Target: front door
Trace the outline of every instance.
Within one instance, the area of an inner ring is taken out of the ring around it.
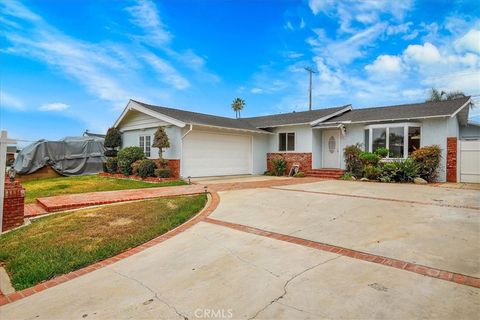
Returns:
[[[322,134],[322,168],[340,168],[340,155],[339,150],[340,130],[325,130]]]

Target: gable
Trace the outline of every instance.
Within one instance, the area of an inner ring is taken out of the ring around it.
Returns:
[[[171,124],[154,117],[146,114],[134,109],[128,110],[117,126],[120,131],[124,131],[151,128],[163,126],[170,126]]]

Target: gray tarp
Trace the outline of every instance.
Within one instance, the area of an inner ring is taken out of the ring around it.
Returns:
[[[15,170],[20,174],[30,174],[40,169],[46,165],[49,165],[60,174],[68,176],[74,175],[91,174],[103,171],[103,164],[106,160],[104,155],[105,149],[103,143],[104,139],[93,137],[67,137],[59,141],[52,141],[40,140],[27,146],[21,150],[16,159],[14,165]]]

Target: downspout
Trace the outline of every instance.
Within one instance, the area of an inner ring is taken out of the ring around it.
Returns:
[[[181,153],[180,174],[181,178],[186,178],[182,176],[184,171],[183,168],[184,164],[183,157],[183,141],[186,136],[193,130],[193,125],[194,124],[190,123],[190,127],[188,131],[181,137]]]

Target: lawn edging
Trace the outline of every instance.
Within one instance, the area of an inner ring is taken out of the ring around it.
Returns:
[[[171,230],[136,247],[131,248],[121,253],[90,265],[63,275],[57,276],[49,280],[39,283],[32,287],[28,288],[6,295],[0,295],[0,306],[8,304],[58,285],[62,283],[76,278],[82,275],[92,272],[143,251],[153,246],[163,242],[177,235],[190,228],[207,217],[210,213],[214,211],[218,205],[220,200],[219,195],[215,192],[207,193],[207,201],[203,209],[201,210],[194,216],[182,224]]]

